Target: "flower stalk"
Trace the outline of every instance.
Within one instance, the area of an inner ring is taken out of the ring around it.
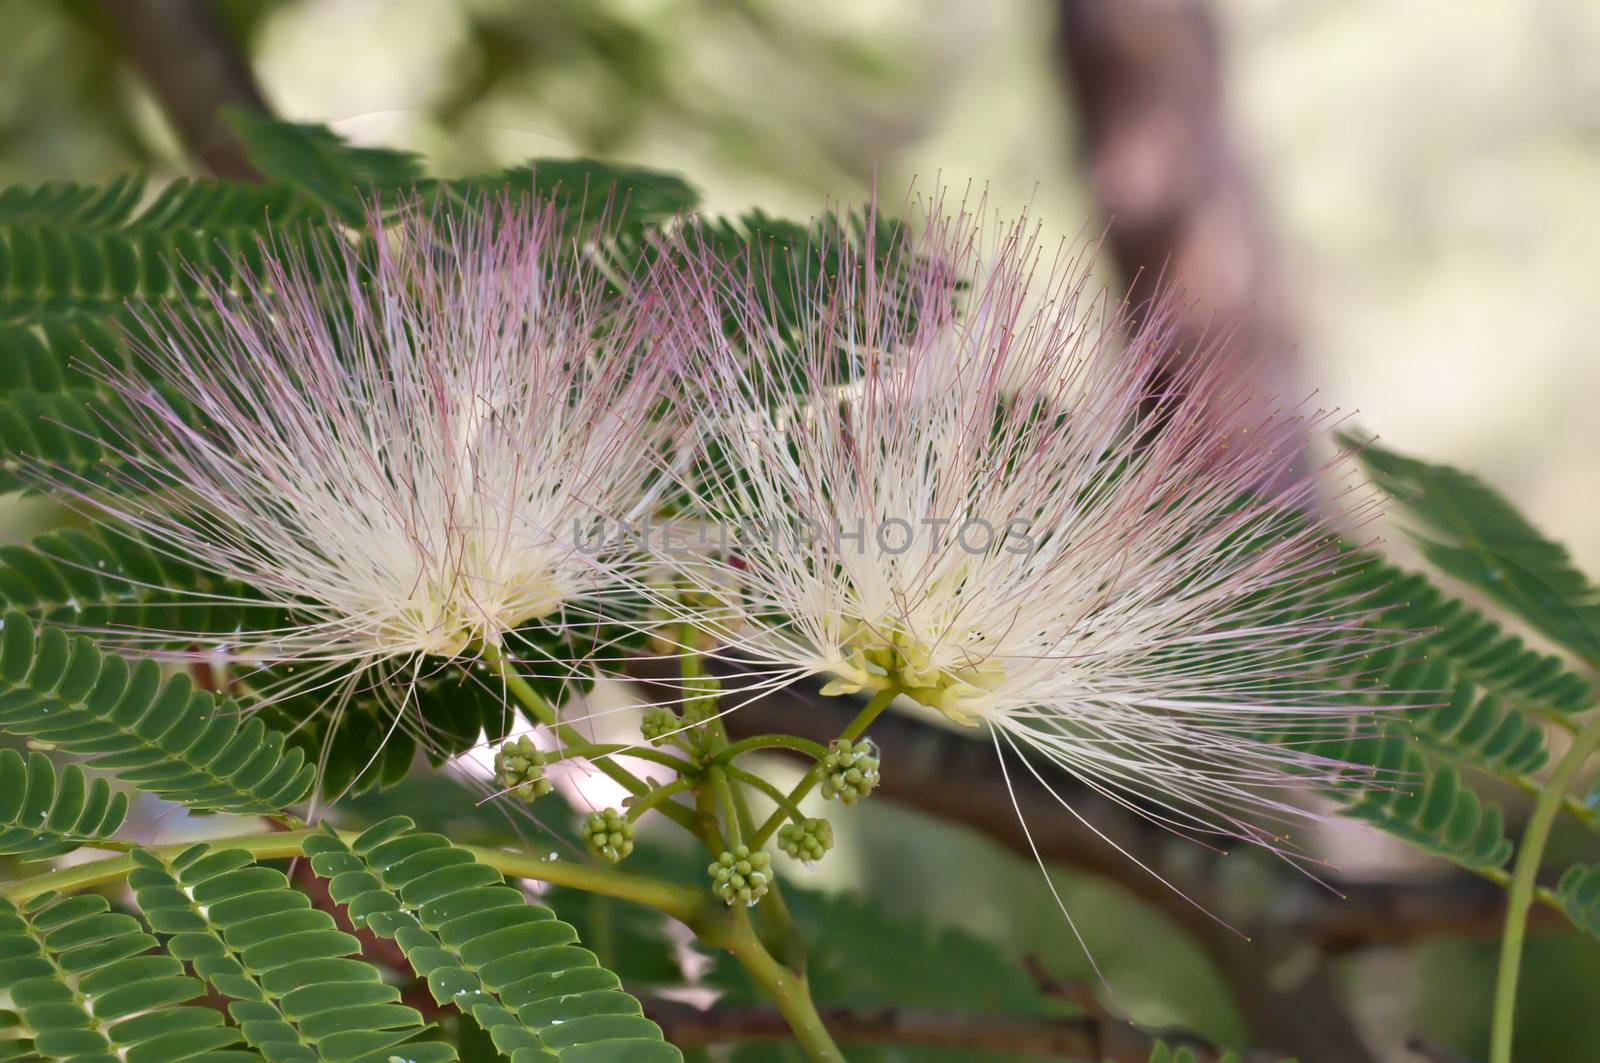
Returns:
[[[1578,732],[1569,748],[1539,793],[1519,847],[1511,878],[1501,940],[1492,1015],[1489,1063],[1511,1063],[1517,990],[1529,911],[1535,895],[1537,875],[1554,821],[1578,772],[1600,746],[1600,717]]]
[[[801,801],[823,780],[825,773],[820,759],[792,789],[787,799],[787,807],[781,804],[755,833],[750,843],[752,847],[762,845],[780,828],[789,816],[788,807],[798,807]],[[901,692],[898,685],[892,683],[876,693],[844,729],[840,735],[840,740],[852,742],[861,737],[870,726]]]

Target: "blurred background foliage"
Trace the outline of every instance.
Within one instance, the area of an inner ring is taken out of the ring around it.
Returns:
[[[1357,0],[1228,0],[1215,4],[1229,129],[1271,233],[1304,383],[1400,448],[1483,471],[1591,570],[1599,569],[1600,337],[1592,324],[1600,267],[1600,6],[1589,0]],[[595,155],[684,173],[714,208],[806,217],[826,201],[858,201],[876,184],[895,199],[909,182],[982,185],[1001,210],[1030,204],[1050,235],[1094,234],[1100,225],[1063,76],[1058,7],[1046,0],[543,0],[224,0],[214,5],[277,115],[327,123],[355,142],[420,150],[442,174],[471,174],[538,156]],[[0,0],[0,183],[193,172],[194,166],[101,4]],[[920,914],[1046,961],[1057,978],[1095,980],[1034,866],[978,836],[881,803],[847,821],[857,859],[828,861],[815,880],[829,890],[864,890],[895,913]],[[1437,938],[1353,950],[1337,966],[1355,1022],[1386,1058],[1411,1059],[1409,1037],[1470,1055],[1485,1039],[1493,957],[1487,938]],[[1182,1026],[1227,1042],[1248,1039],[1225,982],[1179,928],[1098,879],[1064,875],[1062,893],[1124,1009],[1145,1024]],[[1520,1045],[1528,1060],[1581,1063],[1600,1056],[1600,946],[1568,934],[1543,934],[1530,947]],[[1428,877],[1437,867],[1352,826],[1331,831],[1324,848],[1342,876]],[[1242,910],[1272,907],[1257,856],[1236,854],[1216,869]],[[20,540],[56,517],[40,507],[8,509],[4,536]],[[372,799],[418,815],[406,787]]]

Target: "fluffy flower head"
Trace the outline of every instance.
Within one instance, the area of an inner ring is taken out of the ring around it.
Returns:
[[[725,608],[689,615],[773,683],[819,674],[833,693],[893,688],[963,724],[989,724],[998,742],[1031,747],[1109,795],[1154,794],[1160,818],[1194,828],[1240,831],[1232,809],[1275,803],[1260,791],[1315,759],[1260,736],[1342,725],[1336,699],[1316,685],[1312,650],[1337,653],[1350,625],[1348,610],[1323,604],[1322,587],[1337,563],[1324,537],[1292,516],[1310,497],[1311,481],[1293,480],[1270,499],[1257,490],[1289,468],[1319,414],[1248,417],[1256,398],[1216,368],[1215,350],[1178,351],[1169,313],[1156,306],[1137,316],[1089,288],[1087,254],[1044,253],[1029,222],[985,226],[966,213],[944,218],[935,203],[911,245],[910,267],[884,269],[882,246],[843,252],[833,273],[814,271],[797,321],[772,314],[773,292],[751,275],[691,284],[676,297],[677,334],[695,368],[706,457],[685,484],[703,514],[732,530],[728,549],[680,565],[684,577]]]
[[[195,313],[147,323],[150,339],[139,353],[155,375],[112,372],[111,380],[129,409],[122,454],[140,487],[94,503],[156,544],[215,576],[244,584],[291,619],[282,629],[242,633],[238,650],[256,660],[370,661],[392,657],[458,654],[616,585],[623,557],[579,548],[591,527],[648,513],[661,370],[637,354],[648,311],[639,298],[616,297],[577,251],[565,220],[552,206],[506,202],[452,215],[411,205],[376,243],[265,248],[264,264],[229,285],[210,279]]]

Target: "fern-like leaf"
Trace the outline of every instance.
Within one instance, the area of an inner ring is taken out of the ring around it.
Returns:
[[[253,1054],[238,1050],[240,1030],[226,1025],[219,1010],[187,1003],[201,996],[203,985],[185,972],[178,958],[154,951],[158,942],[130,915],[110,912],[107,900],[95,894],[61,897],[47,894],[21,909],[0,898],[0,985],[5,986],[32,1059],[204,1061],[208,1063],[245,1063]]]
[[[1375,485],[1398,502],[1418,526],[1414,536],[1425,556],[1444,572],[1482,591],[1536,629],[1591,663],[1600,664],[1600,590],[1574,564],[1566,548],[1542,534],[1501,494],[1475,476],[1451,466],[1425,462],[1346,436],[1343,441],[1353,449]]]
[[[337,928],[331,916],[319,910],[276,869],[259,866],[244,851],[198,845],[172,858],[136,851],[129,881],[137,904],[153,931],[166,936],[165,950],[190,964],[195,973],[228,1001],[228,1012],[249,1046],[274,1063],[316,1063],[320,1060],[357,1060],[378,1063],[399,1058],[418,1063],[439,1063],[457,1058],[453,1047],[439,1041],[417,1041],[424,1028],[421,1013],[400,1003],[400,991],[384,981],[376,968],[355,958],[360,942]]]
[[[1474,686],[1457,678],[1446,661],[1427,655],[1416,644],[1404,643],[1368,656],[1368,678],[1383,703],[1392,707],[1410,705],[1408,710],[1387,717],[1438,751],[1467,764],[1514,781],[1525,778],[1539,769],[1549,760],[1543,730],[1536,720],[1493,695],[1479,693]]]
[[[1450,763],[1434,765],[1394,735],[1379,740],[1384,777],[1394,780],[1386,785],[1358,787],[1355,800],[1344,810],[1344,814],[1367,822],[1411,844],[1473,870],[1484,871],[1504,868],[1514,848],[1504,829],[1504,815],[1499,806],[1482,800],[1477,793],[1462,784],[1458,770]]]
[[[1561,713],[1574,713],[1591,707],[1596,700],[1592,683],[1555,656],[1535,650],[1469,605],[1442,592],[1420,574],[1406,572],[1369,553],[1358,557],[1347,575],[1331,590],[1335,595],[1355,598],[1377,623],[1413,639],[1434,658],[1445,661],[1465,679],[1506,698]]]
[[[658,226],[696,207],[700,198],[695,189],[677,175],[639,167],[618,166],[589,159],[540,159],[493,175],[440,183],[431,190],[461,203],[481,202],[486,194],[534,195],[557,204],[572,225],[590,225],[606,217],[613,231],[637,237],[650,227]]]
[[[185,675],[163,679],[160,667],[151,659],[132,664],[122,657],[103,655],[87,637],[69,637],[56,627],[38,628],[27,615],[13,610],[0,619],[0,729],[90,758],[88,763],[151,793],[200,809],[259,814],[275,813],[303,799],[310,792],[313,770],[299,750],[288,748],[284,736],[255,718],[245,719],[237,706],[193,688]]]
[[[139,177],[122,176],[103,186],[82,185],[74,182],[53,182],[33,186],[15,185],[0,189],[0,225],[49,223],[66,224],[88,230],[118,226],[128,219],[144,193],[145,182]]]
[[[565,1063],[671,1063],[682,1059],[611,972],[600,966],[592,953],[578,946],[574,929],[506,883],[501,875],[440,835],[414,832],[411,820],[397,816],[373,826],[348,845],[331,831],[304,843],[316,874],[328,878],[333,899],[347,905],[353,922],[397,943],[440,1003],[455,1005],[488,1033],[498,1049],[516,1063],[555,1058]]]
[[[131,629],[146,637],[161,630],[182,633],[184,640],[195,635],[275,626],[282,622],[282,611],[254,601],[248,587],[216,577],[151,546],[134,535],[106,529],[65,529],[36,537],[29,545],[0,547],[0,608],[15,609],[38,621],[90,629]]]
[[[327,126],[280,121],[233,110],[227,118],[244,143],[250,161],[266,178],[300,188],[353,225],[362,222],[364,200],[375,193],[413,187],[423,176],[421,158],[414,153],[390,149],[353,146]]]
[[[0,854],[16,855],[33,860],[52,858],[112,836],[126,817],[128,802],[126,793],[113,793],[106,780],[98,779],[90,783],[77,765],[68,765],[59,775],[49,759],[37,751],[24,759],[16,750],[0,749]]]
[[[1567,868],[1556,886],[1555,895],[1562,909],[1574,925],[1600,939],[1600,865],[1588,864],[1577,864]]]

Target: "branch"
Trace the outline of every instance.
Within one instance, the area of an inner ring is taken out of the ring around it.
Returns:
[[[205,0],[102,0],[101,6],[127,46],[128,55],[157,96],[164,111],[187,150],[217,176],[258,181],[259,175],[249,161],[242,145],[220,115],[225,106],[261,115],[269,111],[249,64]]]
[[[1057,42],[1061,67],[1079,132],[1082,170],[1107,225],[1105,244],[1138,309],[1165,287],[1177,289],[1189,302],[1179,315],[1180,344],[1187,354],[1207,350],[1207,339],[1224,331],[1230,341],[1214,355],[1227,360],[1231,376],[1260,383],[1261,408],[1241,418],[1270,409],[1274,394],[1294,400],[1305,394],[1289,337],[1292,332],[1274,244],[1259,196],[1228,125],[1219,34],[1211,5],[1201,0],[1060,0]]]

